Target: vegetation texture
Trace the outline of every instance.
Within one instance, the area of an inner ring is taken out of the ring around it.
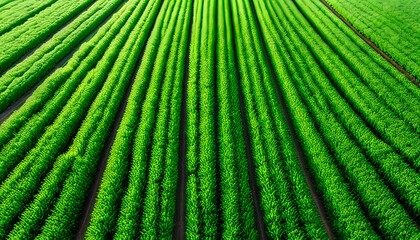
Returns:
[[[0,0],[0,239],[296,239],[420,239],[420,89],[349,27],[321,0],[81,0]],[[419,4],[415,1],[393,1],[327,0],[335,10],[416,78],[420,76],[420,39]]]

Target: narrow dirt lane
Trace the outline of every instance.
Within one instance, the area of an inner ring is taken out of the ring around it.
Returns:
[[[412,82],[417,86],[420,87],[420,84],[414,76],[413,76],[403,68],[400,64],[395,61],[388,55],[384,52],[374,43],[368,38],[365,36],[358,30],[348,21],[330,5],[324,0],[320,0],[325,6],[341,20],[351,29],[373,49],[392,65],[399,71],[403,74]]]

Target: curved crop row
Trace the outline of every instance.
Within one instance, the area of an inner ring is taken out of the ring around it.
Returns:
[[[396,152],[401,153],[414,168],[419,171],[419,164],[420,150],[416,145],[420,140],[420,136],[412,125],[401,115],[408,115],[418,119],[420,118],[411,112],[418,112],[420,109],[416,104],[410,107],[415,109],[407,112],[402,111],[398,113],[392,109],[390,102],[402,101],[399,91],[385,88],[373,87],[375,85],[380,85],[371,74],[364,72],[364,74],[352,71],[353,62],[348,61],[352,52],[343,53],[340,51],[334,51],[334,46],[338,46],[337,38],[317,38],[313,40],[326,43],[330,42],[329,47],[323,47],[326,45],[314,45],[320,47],[312,48],[314,54],[320,62],[326,63],[324,69],[329,75],[335,79],[334,83],[339,92],[352,106],[375,133],[381,136],[381,140],[392,146]],[[413,95],[406,95],[403,97],[408,99],[410,103],[418,101],[417,97]],[[333,64],[341,64],[340,68],[347,71],[339,71],[339,67],[327,67]],[[392,78],[384,78],[383,81],[392,81]],[[377,95],[387,95],[386,100]],[[304,5],[303,10],[309,6]],[[321,27],[316,26],[315,30]],[[318,54],[323,51],[325,54]],[[301,4],[296,4],[299,8]],[[307,23],[302,26],[309,25]],[[301,12],[301,18],[303,13]]]
[[[418,79],[420,76],[420,68],[419,64],[420,58],[420,51],[418,47],[420,44],[420,39],[417,37],[420,33],[417,15],[420,10],[420,4],[414,0],[401,2],[397,1],[389,1],[385,2],[375,0],[368,3],[358,0],[345,1],[337,0],[327,0],[334,8],[354,25],[360,31],[374,42],[385,52],[401,64],[412,74]]]
[[[13,170],[2,184],[0,188],[0,196],[1,202],[0,209],[8,209],[8,211],[1,210],[1,234],[4,235],[10,228],[13,221],[22,210],[22,206],[32,199],[34,193],[42,180],[52,167],[55,159],[64,149],[79,126],[91,104],[104,83],[110,67],[114,63],[119,51],[114,50],[121,49],[129,34],[128,34],[137,22],[141,12],[140,10],[137,14],[132,14],[118,35],[114,36],[109,49],[94,69],[88,72],[85,78],[78,87],[52,124],[48,126],[45,132],[38,140],[35,145],[18,165]],[[16,135],[15,139],[29,139],[24,135],[31,135],[30,131],[23,131]],[[2,163],[19,160],[19,158],[7,158],[9,154],[2,154]],[[17,140],[15,144],[20,144]],[[31,129],[30,125],[26,126]]]
[[[325,48],[314,55],[311,51],[324,43],[314,42],[316,38],[308,37],[309,28],[304,29],[303,25],[284,23],[284,21],[297,21],[298,9],[291,4],[274,4],[267,8],[275,20],[268,21],[267,26],[263,28],[267,38],[273,39],[267,41],[270,55],[275,62],[275,69],[278,75],[285,77],[288,81],[282,81],[283,90],[287,97],[292,114],[296,118],[306,112],[308,121],[302,120],[296,121],[298,130],[301,135],[307,152],[312,151],[309,144],[313,144],[314,135],[307,135],[300,130],[306,122],[313,121],[319,132],[319,141],[324,142],[324,146],[329,148],[334,157],[329,157],[330,164],[338,166],[337,170],[343,174],[353,189],[357,190],[355,202],[344,201],[340,202],[337,198],[339,194],[330,195],[328,191],[323,190],[327,208],[330,214],[338,214],[333,221],[333,226],[340,226],[340,221],[348,225],[344,228],[334,227],[339,236],[367,236],[367,230],[374,237],[376,231],[380,231],[390,236],[395,233],[399,236],[412,236],[416,234],[415,227],[409,215],[391,190],[387,186],[388,181],[399,186],[399,195],[408,193],[407,200],[416,210],[416,205],[412,197],[416,195],[416,187],[409,186],[418,180],[416,174],[408,165],[404,165],[403,159],[396,154],[371,132],[370,128],[360,129],[363,122],[336,89],[333,83],[328,84],[321,79],[329,76],[324,72],[331,64],[321,65],[318,58],[325,59],[323,55],[329,51]],[[311,163],[318,180],[319,188],[323,188],[326,181],[318,167],[314,164],[320,161],[318,156],[318,160]],[[360,146],[374,143],[383,151],[381,156],[371,150],[366,154]],[[339,215],[349,214],[360,223],[365,222],[365,226],[350,224],[348,216],[346,220]],[[280,32],[282,37],[287,44],[283,43],[280,37],[276,32],[270,31],[273,27]],[[354,211],[350,212],[350,206],[346,211],[345,204],[352,204]],[[372,221],[375,230],[369,227],[368,221]],[[382,176],[387,174],[388,179],[385,183]],[[290,11],[295,11],[294,17],[290,17]],[[324,164],[323,171],[327,170],[328,164]],[[286,70],[291,74],[285,74],[281,72]],[[365,216],[365,211],[369,219],[363,220]],[[405,178],[406,184],[399,179]],[[378,165],[380,174],[376,173]],[[356,144],[355,139],[362,142]],[[316,88],[319,83],[321,90]],[[341,78],[335,77],[336,82]],[[398,169],[404,173],[394,171]],[[333,65],[337,67],[338,61]],[[341,213],[336,210],[343,209]],[[373,163],[369,164],[371,158]]]
[[[52,123],[80,84],[86,77],[86,72],[90,71],[96,66],[111,42],[114,36],[118,34],[130,15],[129,11],[135,7],[134,3],[131,7],[124,10],[111,19],[116,21],[107,25],[93,38],[78,51],[74,58],[70,60],[69,64],[53,73],[34,93],[26,102],[25,104],[0,126],[3,133],[0,138],[1,153],[0,164],[1,168],[0,173],[0,180],[3,181],[7,174],[18,162],[24,156],[25,152],[30,150],[35,144],[38,136],[46,131],[46,127]],[[105,35],[105,40],[101,41],[95,46],[91,46],[99,42]],[[112,51],[108,51],[108,56],[111,52]],[[96,91],[94,88],[89,90]]]
[[[2,7],[11,3],[11,2],[15,2],[17,0],[4,0],[0,1],[0,7]],[[8,7],[7,5],[6,8]]]
[[[8,71],[0,77],[0,100],[2,103],[0,106],[0,111],[4,111],[8,106],[32,88],[36,84],[43,80],[50,70],[54,68],[58,62],[64,58],[79,45],[81,41],[95,30],[110,14],[122,1],[97,1],[89,9],[84,12],[76,19],[37,49],[29,56]],[[58,76],[56,72],[54,78],[65,77],[65,73]],[[57,89],[52,87],[51,92]],[[85,57],[78,56],[80,59]]]
[[[118,58],[109,74],[104,86],[99,93],[89,109],[89,111],[72,144],[67,152],[59,156],[54,166],[35,197],[35,201],[25,211],[22,215],[20,222],[14,228],[10,235],[17,238],[26,238],[31,237],[30,233],[35,230],[35,226],[40,226],[40,222],[45,220],[48,210],[55,201],[55,196],[63,183],[63,188],[51,214],[48,218],[40,237],[54,237],[71,236],[77,222],[76,216],[80,214],[84,200],[96,166],[95,162],[101,154],[106,138],[110,131],[110,127],[120,105],[135,66],[136,60],[139,56],[141,49],[145,42],[138,34],[141,28],[137,22],[137,26],[133,30],[134,34],[129,37],[126,44],[120,52]],[[74,211],[67,211],[71,209]]]
[[[23,24],[15,28],[11,31],[5,34],[0,36],[0,42],[3,42],[0,46],[0,72],[3,72],[27,52],[40,43],[47,37],[51,35],[64,24],[75,16],[79,14],[81,10],[92,4],[93,0],[86,0],[82,1],[58,1],[53,4],[42,12]]]
[[[379,171],[385,178],[387,182],[396,189],[399,196],[408,204],[415,214],[419,214],[419,205],[416,201],[414,196],[418,195],[417,191],[418,187],[418,165],[412,164],[399,152],[393,146],[382,139],[374,130],[370,129],[369,123],[363,122],[363,116],[357,116],[358,113],[351,109],[351,105],[345,107],[349,110],[340,110],[336,109],[336,114],[340,115],[349,114],[345,116],[339,116],[344,120],[347,129],[359,143],[359,146],[372,161],[376,167],[380,166]],[[399,99],[399,93],[393,89],[383,88],[375,91],[388,95],[387,99]],[[407,115],[420,109],[414,105],[406,106],[407,111],[400,105],[401,114]],[[415,97],[406,93],[405,98],[412,102],[416,101]],[[369,80],[371,75],[366,75],[363,80],[371,82],[375,80]],[[322,91],[328,93],[329,88],[324,86]],[[341,105],[347,100],[341,97]],[[336,94],[335,99],[339,99],[339,90]],[[392,79],[389,75],[384,81]],[[414,119],[418,121],[418,117],[411,115]],[[324,20],[323,23],[329,22]],[[371,67],[372,70],[376,68]],[[413,161],[416,162],[415,158]]]
[[[2,9],[0,12],[0,35],[4,34],[4,33],[9,31],[15,27],[23,23],[28,19],[32,17],[40,12],[56,1],[52,0],[49,0],[47,1],[43,1],[39,2],[35,1],[25,1],[20,4],[15,5],[8,9]]]
[[[103,25],[93,37],[88,41],[82,44],[65,66],[60,68],[55,71],[47,78],[43,82],[31,95],[20,108],[19,108],[0,125],[0,129],[3,133],[0,136],[0,146],[3,147],[7,142],[11,140],[17,131],[26,124],[31,118],[35,118],[35,114],[40,115],[47,114],[43,117],[38,119],[41,123],[39,119],[43,120],[44,124],[49,124],[59,112],[85,76],[88,71],[95,67],[97,63],[101,58],[112,40],[111,36],[116,35],[130,16],[128,12],[134,9],[135,5],[124,5],[107,23]]]
[[[136,239],[418,239],[420,215],[420,104],[420,92],[411,76],[358,32],[323,0],[81,0],[75,1],[53,0],[0,0],[0,239]],[[379,0],[372,0],[372,4],[360,1],[327,0],[349,9],[337,8],[345,17],[353,12],[360,14],[349,19],[367,36],[381,29],[389,33],[390,39],[375,38],[394,50],[403,48],[401,61],[409,60],[418,53],[407,54],[418,40],[409,35],[419,31],[398,22],[411,16],[418,5],[411,0],[403,3],[413,5],[407,16],[397,16],[406,6],[398,6],[388,19],[388,9],[378,11]],[[381,6],[388,7],[397,4],[397,0],[389,0]],[[396,35],[408,38],[397,47]]]
[[[416,86],[408,81],[405,76],[399,73],[394,73],[388,69],[393,66],[385,61],[368,45],[350,30],[347,26],[337,19],[335,23],[330,19],[331,14],[325,6],[319,2],[305,4],[306,7],[301,7],[302,11],[313,26],[323,26],[317,28],[318,32],[325,42],[329,44],[337,54],[339,54],[353,72],[362,78],[364,84],[376,93],[377,99],[384,103],[398,116],[408,123],[420,134],[420,108],[411,103],[414,101],[419,100],[418,91],[412,91]],[[336,30],[337,26],[346,29],[351,32],[344,33]],[[313,14],[313,12],[323,10],[323,14]],[[299,1],[295,1],[298,5],[303,6]],[[401,82],[406,84],[403,84],[407,86],[401,86]],[[357,60],[358,64],[353,63]],[[393,80],[398,78],[398,81]]]

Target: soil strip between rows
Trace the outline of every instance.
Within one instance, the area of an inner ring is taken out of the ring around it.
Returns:
[[[115,121],[113,125],[111,134],[108,137],[105,148],[101,157],[99,161],[99,167],[94,179],[94,181],[88,192],[86,205],[82,214],[81,221],[77,233],[76,239],[83,239],[90,221],[93,208],[95,204],[101,182],[110,153],[113,144],[119,127],[127,105],[128,98],[131,92],[133,85],[135,79],[139,68],[143,58],[144,48],[140,54],[135,66],[134,70],[132,73],[128,88],[127,88],[123,98],[123,100],[118,111]]]
[[[4,28],[1,32],[0,30],[0,35],[2,35],[12,30],[17,26],[18,26],[24,23],[29,19],[33,17],[41,12],[52,5],[55,2],[51,2],[51,3],[45,5],[41,7],[35,11],[27,15],[22,18],[19,19],[11,24],[6,28]]]
[[[246,109],[244,99],[245,99],[244,94],[241,87],[241,80],[238,72],[236,72],[237,86],[238,86],[239,100],[241,116],[241,120],[244,132],[245,151],[248,165],[249,183],[251,188],[251,192],[254,210],[254,216],[257,230],[259,234],[259,239],[264,240],[268,239],[266,234],[263,217],[263,213],[260,206],[260,199],[259,190],[257,184],[256,172],[253,159],[252,152],[252,148],[251,139],[249,131],[250,127],[246,115]],[[237,62],[238,64],[237,53],[236,40],[235,36],[234,31],[233,21],[230,21],[230,29],[232,33],[232,39],[235,39],[232,42],[232,47],[234,52],[234,56],[235,66]],[[230,16],[232,16],[232,10],[230,7]]]
[[[191,19],[189,29],[185,62],[184,69],[184,76],[182,84],[181,112],[179,137],[180,141],[179,146],[178,178],[176,198],[176,206],[175,219],[174,232],[173,239],[184,240],[185,238],[185,231],[186,197],[186,188],[187,180],[186,163],[187,141],[186,131],[187,111],[187,93],[189,73],[190,59],[190,49],[192,34],[193,19]]]
[[[83,211],[79,228],[76,239],[83,239],[90,221],[94,205],[95,204],[103,174],[108,160],[111,148],[113,144],[119,127],[127,105],[128,98],[132,89],[133,83],[140,65],[144,51],[143,51],[138,59],[134,70],[128,87],[125,92],[124,97],[119,109],[114,123],[112,129],[112,131],[108,138],[106,142],[106,146],[100,159],[98,171],[96,173],[93,184],[90,188],[88,193],[87,200],[84,211]]]
[[[408,71],[405,70],[403,66],[402,66],[391,58],[389,55],[384,52],[374,43],[362,33],[358,30],[328,3],[324,0],[320,0],[327,8],[343,22],[354,32],[362,39],[373,49],[392,65],[399,71],[403,74],[413,83],[420,88],[420,84],[415,77],[411,75]]]

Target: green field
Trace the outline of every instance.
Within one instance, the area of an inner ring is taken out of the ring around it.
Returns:
[[[320,0],[49,0],[0,0],[0,239],[292,239],[420,239],[420,86],[416,80],[420,75],[420,19],[417,15],[420,5],[417,1],[327,0],[347,24]]]
[[[397,61],[418,79],[420,76],[420,22],[419,18],[420,8],[420,3],[415,0],[399,1],[401,0],[389,0],[385,1],[375,0],[364,1],[358,0],[326,0],[358,29],[380,47],[384,51]]]

